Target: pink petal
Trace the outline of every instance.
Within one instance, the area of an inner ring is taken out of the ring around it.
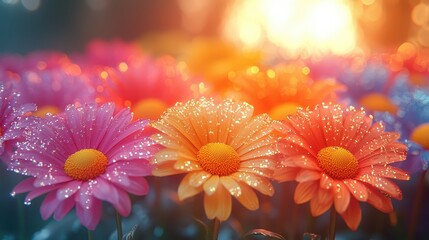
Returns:
[[[344,184],[342,181],[337,181],[337,183],[334,189],[335,189],[334,203],[336,211],[341,214],[342,213],[346,210],[349,204],[350,200],[350,193],[348,189]]]
[[[217,218],[221,221],[224,221],[228,219],[231,213],[232,207],[232,203],[230,194],[227,191],[221,184],[212,195],[210,195],[204,194],[204,207],[207,218],[212,219]]]
[[[61,201],[56,198],[56,192],[53,191],[48,194],[47,195],[43,201],[40,208],[40,212],[43,220],[47,220],[54,212],[60,203]]]
[[[149,162],[149,161],[143,159],[141,160],[119,161],[114,164],[109,165],[107,169],[106,168],[106,173],[111,173],[115,172],[126,173],[126,175],[131,176],[147,176],[151,174],[152,172],[152,167]]]
[[[101,217],[102,204],[100,200],[95,199],[92,201],[94,201],[91,207],[89,208],[84,207],[79,204],[76,204],[76,212],[79,219],[82,225],[83,225],[90,230],[94,230],[99,221]]]
[[[59,200],[63,200],[70,197],[71,196],[79,190],[82,183],[81,181],[71,181],[69,182],[64,184],[59,187],[57,191],[57,197]]]
[[[97,178],[97,183],[93,187],[92,194],[97,198],[111,203],[118,212],[123,216],[128,216],[131,210],[131,202],[127,193],[121,189],[116,187],[112,184],[102,178]]]
[[[32,191],[34,188],[35,190],[34,183],[34,182],[36,178],[30,177],[26,179],[20,182],[20,183],[16,185],[12,191],[12,195],[22,193]]]
[[[319,171],[315,171],[303,169],[297,174],[296,179],[297,182],[304,182],[318,180],[321,178],[321,174]]]
[[[352,195],[359,201],[365,202],[368,198],[368,194],[367,187],[359,181],[350,179],[345,179],[347,180],[343,180],[343,182],[347,187]]]
[[[149,186],[147,180],[143,177],[126,177],[127,181],[116,181],[120,179],[118,178],[113,177],[111,180],[115,185],[130,193],[135,195],[140,196],[148,194],[149,190]]]
[[[346,224],[351,230],[356,231],[360,223],[362,215],[361,213],[361,209],[359,205],[359,202],[353,198],[351,198],[350,201],[350,203],[348,207],[341,215],[344,220]]]
[[[59,221],[64,218],[69,211],[75,206],[75,202],[74,198],[68,198],[61,202],[61,203],[57,208],[55,211],[54,215],[54,219],[58,221]]]
[[[26,197],[26,202],[30,202],[35,198],[53,190],[57,189],[60,186],[54,185],[50,185],[52,186],[49,186],[37,188],[28,193]]]
[[[306,182],[298,183],[294,195],[294,199],[295,203],[299,204],[304,203],[308,201],[314,197],[317,193],[318,188],[317,181],[313,181],[311,182]]]

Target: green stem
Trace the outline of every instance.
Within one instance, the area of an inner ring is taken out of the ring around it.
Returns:
[[[423,193],[425,188],[425,177],[428,171],[429,170],[425,170],[421,175],[417,184],[416,194],[414,200],[414,206],[412,211],[411,222],[409,228],[408,234],[408,238],[406,239],[414,239],[415,235],[416,229],[420,215],[423,197]]]
[[[115,211],[115,219],[117,231],[117,238],[118,240],[122,240],[123,233],[122,232],[122,226],[121,217],[117,211]]]
[[[88,229],[87,232],[87,239],[89,240],[93,240],[93,231],[92,231]]]
[[[220,220],[217,218],[215,218],[213,223],[213,227],[212,240],[218,240],[219,231],[220,227]]]
[[[328,239],[330,240],[334,240],[335,238],[336,219],[336,211],[334,207],[332,207],[330,214],[330,222],[329,226]]]
[[[21,240],[25,240],[26,238],[26,230],[25,221],[24,206],[22,203],[24,199],[23,196],[19,196],[17,197],[18,203],[17,207],[18,213],[18,221],[19,223],[18,227],[19,231],[18,239]]]

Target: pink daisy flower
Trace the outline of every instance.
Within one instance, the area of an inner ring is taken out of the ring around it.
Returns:
[[[96,86],[99,96],[100,102],[113,101],[120,107],[130,107],[134,113],[136,118],[153,119],[158,119],[161,114],[169,107],[173,106],[178,101],[185,101],[200,96],[205,90],[204,84],[199,81],[199,79],[190,76],[184,63],[176,62],[172,57],[165,57],[154,60],[148,58],[142,61],[134,62],[131,66],[124,63],[116,69],[105,70],[100,72],[100,77],[105,80],[100,86]]]
[[[139,195],[144,195],[148,193],[148,185],[144,177],[151,173],[151,168],[148,159],[155,150],[154,144],[143,131],[148,121],[132,121],[132,115],[129,110],[125,109],[114,115],[115,106],[108,103],[98,107],[94,104],[86,104],[79,108],[72,105],[68,106],[65,112],[59,115],[48,115],[43,119],[39,119],[40,123],[30,128],[25,135],[27,141],[18,144],[9,168],[14,171],[31,177],[18,184],[13,190],[13,194],[27,192],[26,203],[30,203],[32,199],[47,193],[40,209],[42,218],[46,219],[53,215],[56,220],[62,219],[69,211],[75,207],[80,222],[89,229],[93,230],[99,222],[102,211],[102,201],[110,202],[120,215],[127,216],[131,209],[131,202],[128,193]]]
[[[313,110],[298,110],[297,115],[291,116],[281,123],[274,124],[276,129],[283,134],[278,146],[281,156],[282,168],[276,170],[274,178],[281,182],[294,180],[298,182],[294,197],[296,203],[300,204],[310,201],[311,212],[314,217],[325,213],[333,204],[335,209],[342,217],[350,229],[356,230],[361,220],[361,209],[358,202],[367,202],[379,210],[387,213],[393,211],[391,198],[402,199],[401,189],[388,178],[400,180],[409,180],[409,175],[400,169],[389,165],[392,163],[405,160],[406,156],[406,146],[396,141],[399,137],[399,133],[391,132],[384,132],[384,125],[380,122],[372,124],[372,116],[366,116],[364,110],[357,110],[352,107],[346,109],[339,105],[324,104],[316,106]]]
[[[88,102],[94,102],[95,98],[95,91],[89,83],[92,80],[89,75],[72,75],[61,69],[56,70],[36,71],[29,71],[22,73],[22,79],[14,83],[16,91],[20,92],[22,96],[19,102],[26,103],[35,103],[37,106],[37,110],[34,114],[35,116],[44,117],[46,113],[57,114],[63,111],[68,104],[80,104]]]
[[[26,115],[36,109],[35,104],[19,104],[20,95],[12,90],[12,88],[4,84],[0,83],[0,158],[6,163],[10,162],[10,157],[17,142],[24,140],[22,137],[24,128],[30,125],[31,121]]]

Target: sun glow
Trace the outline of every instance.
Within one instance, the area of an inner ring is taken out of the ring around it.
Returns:
[[[223,25],[223,35],[229,40],[240,43],[247,47],[277,46],[294,56],[304,56],[329,53],[340,54],[345,54],[353,51],[356,45],[356,27],[353,18],[350,3],[342,0],[240,0],[232,4],[228,10]]]

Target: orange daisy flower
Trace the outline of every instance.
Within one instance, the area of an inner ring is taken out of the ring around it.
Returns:
[[[314,107],[315,105],[324,101],[336,101],[336,92],[345,90],[344,86],[338,83],[333,79],[323,79],[316,81],[309,77],[310,69],[303,64],[295,63],[296,64],[281,65],[263,70],[256,66],[250,67],[245,71],[234,73],[230,73],[229,76],[233,86],[232,91],[229,96],[235,99],[248,102],[255,107],[257,113],[267,112],[273,119],[280,120],[285,119],[287,115],[296,113],[297,107]]]
[[[213,99],[202,98],[198,100],[193,99],[184,104],[179,103],[162,114],[161,119],[151,124],[161,132],[152,136],[155,141],[166,147],[155,155],[153,161],[154,165],[153,176],[163,176],[186,173],[178,188],[178,198],[183,200],[204,191],[204,205],[206,216],[210,219],[216,218],[223,221],[229,218],[232,208],[231,196],[235,197],[242,205],[251,210],[256,210],[260,206],[253,188],[265,195],[272,196],[274,192],[270,179],[276,165],[274,157],[276,139],[271,135],[272,129],[272,121],[267,114],[252,117],[253,107],[246,103],[237,103],[228,99],[217,105]]]
[[[342,217],[350,229],[356,230],[361,220],[361,210],[358,202],[367,202],[379,210],[387,213],[393,211],[391,198],[402,199],[402,193],[398,186],[388,179],[408,180],[409,176],[406,172],[389,164],[405,160],[406,156],[406,146],[396,141],[399,137],[399,133],[391,132],[384,132],[384,125],[380,122],[372,124],[372,116],[367,116],[364,110],[357,110],[352,107],[346,108],[339,105],[327,104],[317,105],[314,110],[305,111],[300,109],[295,116],[290,116],[281,123],[274,124],[274,127],[284,135],[278,142],[278,148],[280,152],[282,168],[275,171],[274,178],[281,182],[294,180],[298,182],[294,196],[295,202],[299,204],[310,201],[311,212],[313,216],[319,216],[328,210],[333,204],[336,210]]]

